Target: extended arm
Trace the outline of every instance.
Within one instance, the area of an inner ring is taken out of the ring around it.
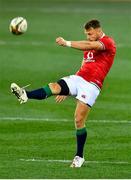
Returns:
[[[87,41],[89,40],[85,41],[67,41],[62,38],[63,37],[59,37],[56,39],[56,43],[61,46],[65,46],[70,47],[81,50],[85,50],[83,51],[88,50],[92,50],[90,49],[98,50],[102,50],[104,49],[103,44],[98,41]]]

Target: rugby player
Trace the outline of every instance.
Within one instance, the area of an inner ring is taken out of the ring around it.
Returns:
[[[87,22],[84,26],[84,32],[87,39],[83,41],[68,41],[61,37],[56,38],[56,43],[60,46],[74,48],[80,50],[82,50],[84,54],[82,63],[81,68],[77,71],[75,75],[71,75],[62,78],[56,82],[51,83],[41,88],[34,90],[30,91],[26,91],[25,88],[20,88],[17,84],[13,83],[11,85],[11,90],[16,96],[21,103],[25,103],[29,99],[36,99],[41,100],[49,97],[53,95],[57,95],[55,101],[60,102],[66,98],[66,96],[75,96],[77,103],[74,115],[76,132],[76,141],[77,147],[75,156],[71,164],[71,167],[81,167],[85,161],[83,152],[85,143],[87,138],[87,132],[85,122],[87,118],[91,108],[95,102],[102,88],[103,83],[105,78],[109,71],[113,63],[116,52],[116,46],[114,40],[110,37],[106,35],[103,31],[99,21],[94,19]]]

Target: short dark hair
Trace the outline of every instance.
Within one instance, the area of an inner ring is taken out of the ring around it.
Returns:
[[[101,27],[100,22],[98,20],[94,19],[89,21],[84,25],[84,27],[86,30],[91,28],[95,28],[93,29]]]

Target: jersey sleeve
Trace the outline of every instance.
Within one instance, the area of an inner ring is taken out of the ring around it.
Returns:
[[[107,50],[111,48],[112,44],[112,40],[109,38],[103,38],[98,41],[103,45],[104,50]]]

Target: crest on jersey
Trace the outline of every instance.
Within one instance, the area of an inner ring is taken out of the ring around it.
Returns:
[[[85,99],[86,97],[87,96],[83,94],[83,95],[80,96]]]

